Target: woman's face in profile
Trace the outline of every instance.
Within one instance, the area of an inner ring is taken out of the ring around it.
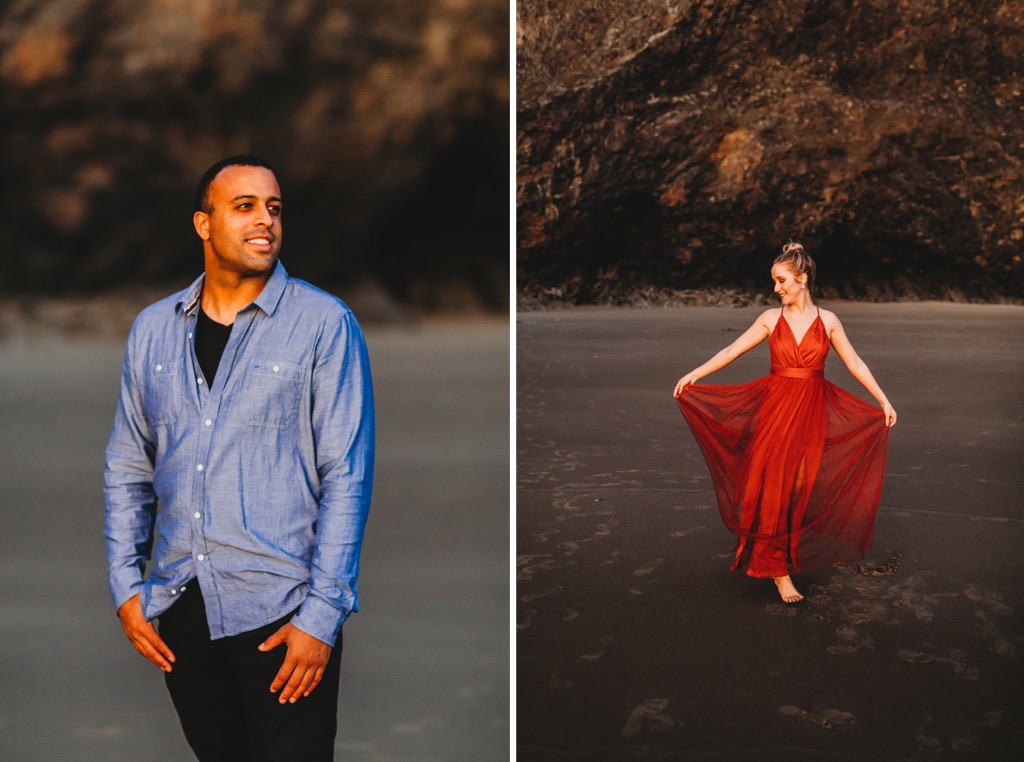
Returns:
[[[786,264],[780,263],[774,265],[771,271],[771,274],[774,285],[774,291],[780,298],[783,305],[790,304],[796,299],[801,289],[801,282],[805,280],[807,276],[797,276]]]

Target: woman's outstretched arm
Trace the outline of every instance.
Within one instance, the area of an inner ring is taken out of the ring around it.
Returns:
[[[897,414],[890,403],[865,362],[860,358],[846,335],[842,325],[838,318],[831,313],[828,327],[831,344],[852,375],[876,400],[882,408],[885,416],[887,426],[891,427],[896,423]]]
[[[675,387],[674,396],[679,397],[685,388],[700,379],[724,367],[766,339],[769,335],[772,328],[770,319],[778,315],[777,308],[764,311],[745,332],[732,343],[717,353],[705,363],[679,379]]]

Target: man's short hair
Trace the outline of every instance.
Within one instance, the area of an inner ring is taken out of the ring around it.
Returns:
[[[213,211],[212,203],[209,198],[209,188],[215,178],[224,168],[232,166],[249,166],[266,168],[272,172],[276,178],[277,173],[271,165],[264,160],[253,155],[242,154],[224,158],[210,166],[203,174],[197,187],[194,202],[194,211],[209,214]]]

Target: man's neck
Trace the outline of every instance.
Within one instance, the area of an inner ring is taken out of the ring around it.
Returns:
[[[234,323],[237,313],[257,298],[270,278],[270,274],[253,277],[246,277],[231,273],[207,269],[204,281],[201,302],[202,309],[212,320],[223,325],[230,325]]]

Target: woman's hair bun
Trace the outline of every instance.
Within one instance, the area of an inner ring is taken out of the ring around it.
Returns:
[[[807,274],[806,287],[811,290],[814,285],[816,266],[812,257],[806,253],[802,244],[791,240],[782,246],[782,253],[775,260],[775,264],[785,264],[794,274]]]

